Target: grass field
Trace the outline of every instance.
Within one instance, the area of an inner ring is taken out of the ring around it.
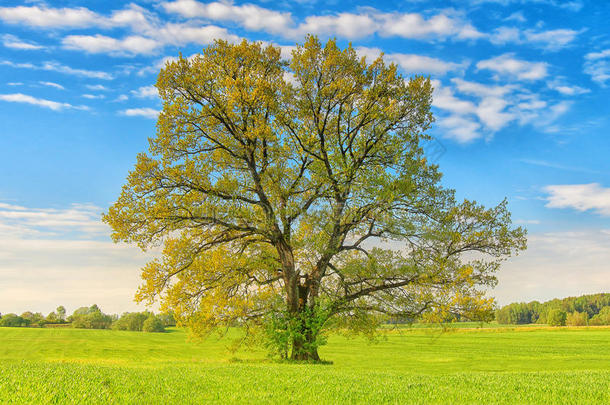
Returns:
[[[333,365],[289,364],[267,360],[263,351],[228,353],[229,341],[212,338],[200,343],[188,343],[184,331],[175,329],[163,334],[103,330],[0,328],[0,403],[132,403],[136,404],[169,403],[420,403],[610,404],[610,328],[531,328],[510,328],[453,329],[447,332],[436,329],[402,329],[386,331],[385,337],[373,345],[364,340],[332,336],[319,353]]]

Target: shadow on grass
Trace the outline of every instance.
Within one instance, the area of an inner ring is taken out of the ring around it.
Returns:
[[[233,357],[228,360],[230,363],[247,364],[276,364],[299,365],[304,365],[302,364],[311,365],[331,365],[334,363],[332,361],[322,360],[317,361],[309,360],[300,360],[278,359],[269,358],[257,359],[242,359],[237,357]]]

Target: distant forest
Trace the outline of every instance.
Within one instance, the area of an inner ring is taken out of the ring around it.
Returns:
[[[528,324],[533,323],[560,326],[566,325],[573,326],[596,325],[610,325],[610,293],[599,293],[601,294],[584,295],[577,297],[571,297],[560,299],[555,299],[541,303],[537,301],[533,301],[528,303],[512,303],[501,308],[496,311],[496,319],[499,324]]]
[[[537,301],[525,303],[512,303],[498,309],[495,314],[498,324],[547,324],[553,326],[565,326],[610,325],[610,292],[559,299],[555,299],[541,303]],[[121,316],[104,314],[96,304],[91,306],[78,308],[71,316],[66,316],[65,308],[61,306],[46,316],[40,313],[25,312],[19,316],[15,314],[0,314],[0,326],[13,327],[52,327],[71,326],[76,328],[95,329],[109,329],[154,332],[163,332],[165,327],[177,325],[171,313],[155,314],[149,311],[141,312],[125,312]]]
[[[66,311],[64,307],[60,306],[54,311],[45,317],[42,313],[34,313],[30,311],[26,311],[20,315],[10,313],[4,315],[0,314],[0,327],[57,327],[70,326],[75,328],[90,329],[108,329],[153,332],[165,332],[165,327],[177,325],[172,313],[164,313],[155,315],[153,312],[146,311],[142,312],[125,312],[121,316],[104,314],[96,304],[89,307],[83,307],[76,309],[72,315],[66,317]]]

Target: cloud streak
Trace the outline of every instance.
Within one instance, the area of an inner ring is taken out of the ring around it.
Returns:
[[[22,236],[59,235],[76,232],[89,236],[109,232],[109,228],[100,221],[102,208],[88,204],[73,204],[69,207],[61,209],[55,208],[32,208],[6,203],[0,203],[0,225],[5,229],[11,229],[15,235]]]
[[[14,68],[25,69],[52,71],[69,75],[106,80],[113,80],[113,75],[107,72],[73,68],[53,61],[44,62],[40,65],[29,63],[17,63],[5,60],[0,62],[0,65],[10,66]]]
[[[36,44],[36,43],[24,41],[13,35],[7,34],[1,36],[2,42],[5,47],[14,49],[23,50],[36,50],[43,49],[43,46]]]
[[[516,27],[498,27],[488,37],[491,42],[498,45],[513,44],[528,45],[541,48],[550,51],[558,51],[573,44],[579,35],[584,30],[558,29],[542,31],[538,31],[530,29],[522,30]]]
[[[489,85],[457,78],[453,78],[450,85],[444,85],[438,80],[433,80],[434,91],[433,106],[442,111],[438,116],[439,126],[445,130],[444,135],[461,143],[467,143],[487,135],[489,136],[515,122],[521,125],[532,125],[543,130],[547,131],[553,128],[552,124],[564,114],[570,108],[570,103],[565,101],[551,103],[540,99],[538,94],[530,92],[520,84],[511,83],[502,85]]]
[[[445,61],[440,59],[416,54],[392,53],[384,53],[384,61],[396,63],[403,71],[407,73],[426,74],[443,75],[451,71],[462,71],[468,67],[469,62],[458,63]],[[365,56],[369,63],[379,57],[382,52],[379,48],[358,47],[355,49],[359,56]]]
[[[551,208],[570,208],[581,212],[588,211],[592,211],[601,216],[610,217],[610,188],[606,188],[597,183],[592,183],[588,184],[556,185],[545,186],[544,190],[548,195],[546,198],[547,202],[546,207]]]
[[[122,115],[132,117],[143,117],[151,119],[156,119],[160,112],[161,111],[151,108],[132,108],[130,109],[123,110],[119,113]]]
[[[519,81],[530,81],[539,80],[545,78],[548,74],[547,70],[548,66],[545,62],[531,62],[515,58],[513,54],[508,53],[496,57],[481,61],[476,64],[477,69],[482,70],[488,70],[494,73],[496,78],[501,77]]]
[[[117,56],[133,56],[141,54],[151,54],[156,52],[161,45],[158,41],[148,38],[140,36],[129,36],[122,39],[118,39],[98,34],[94,35],[72,35],[65,37],[62,41],[63,48],[74,50],[81,50],[90,53],[102,53]]]
[[[590,75],[592,80],[605,87],[606,86],[606,82],[610,80],[610,48],[602,51],[589,53],[585,55],[584,72],[589,75]]]
[[[0,94],[0,100],[7,102],[18,103],[23,103],[42,107],[50,109],[54,111],[61,111],[67,109],[87,110],[90,109],[86,106],[75,106],[71,104],[63,102],[58,102],[41,98],[35,97],[21,93],[13,93],[11,94]]]

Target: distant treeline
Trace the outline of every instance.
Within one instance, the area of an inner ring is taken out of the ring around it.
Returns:
[[[139,312],[128,312],[124,313],[120,316],[116,315],[108,315],[102,312],[100,308],[95,304],[89,307],[83,307],[76,309],[72,315],[66,317],[66,312],[63,306],[58,307],[56,311],[52,312],[45,317],[40,313],[35,313],[27,311],[19,316],[11,313],[3,315],[0,314],[0,326],[5,327],[27,327],[64,326],[71,326],[75,328],[94,329],[108,329],[153,332],[164,332],[166,327],[176,325],[175,319],[171,313],[155,314],[149,311]]]
[[[546,324],[557,326],[569,325],[573,326],[596,325],[610,325],[610,294],[606,293],[586,295],[561,299],[555,299],[541,303],[537,301],[533,301],[528,303],[512,303],[501,308],[496,311],[496,319],[499,324],[527,324],[531,323]]]

